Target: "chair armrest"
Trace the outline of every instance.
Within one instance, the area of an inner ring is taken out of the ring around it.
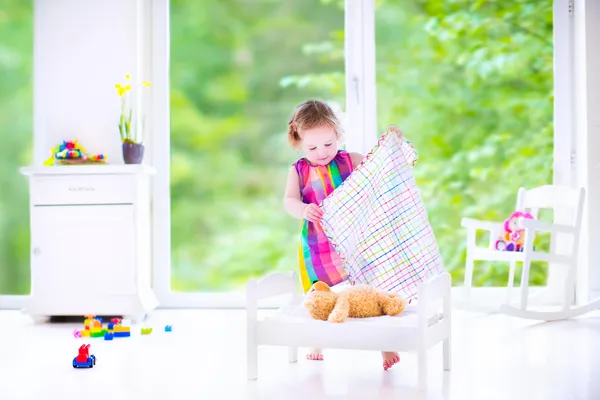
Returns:
[[[528,219],[525,219],[521,222],[524,229],[528,229],[536,231],[540,231],[554,233],[562,233],[575,234],[575,227],[561,224],[557,224],[544,221]]]
[[[417,306],[418,324],[419,330],[423,331],[427,328],[430,318],[435,314],[439,313],[439,309],[437,309],[438,303],[441,299],[443,306],[443,318],[449,321],[451,310],[451,275],[446,272],[435,276],[421,283],[418,288],[418,301]]]
[[[492,232],[503,228],[504,223],[502,222],[490,221],[486,221],[469,218],[463,218],[461,222],[461,226],[477,230],[486,230]]]

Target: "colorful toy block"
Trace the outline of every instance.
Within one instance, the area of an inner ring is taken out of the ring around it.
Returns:
[[[118,326],[114,326],[114,328],[113,333],[114,337],[130,337],[131,335],[130,328],[125,326],[117,325]]]
[[[100,337],[104,337],[104,336],[107,332],[107,330],[101,328],[95,327],[90,330],[90,336],[94,338]]]
[[[152,328],[141,328],[141,334],[143,335],[147,335],[151,334],[152,330]]]
[[[172,332],[172,326],[170,325],[166,325],[165,328],[165,332]]]
[[[129,324],[130,324],[129,320],[123,320],[119,318],[111,318],[106,327],[103,326],[103,319],[94,315],[90,314],[85,316],[84,325],[84,329],[80,331],[82,337],[91,337],[95,338],[104,337],[105,340],[112,340],[116,337],[130,337],[131,333]]]
[[[102,319],[100,318],[86,318],[84,321],[84,326],[87,327],[102,327]]]

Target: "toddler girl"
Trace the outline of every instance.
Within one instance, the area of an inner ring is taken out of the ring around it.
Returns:
[[[328,240],[320,224],[322,212],[318,205],[344,181],[362,161],[364,156],[358,153],[350,153],[338,149],[338,142],[341,138],[341,125],[339,119],[328,105],[321,101],[309,100],[297,106],[289,123],[288,140],[293,148],[304,153],[304,157],[295,162],[289,170],[284,200],[285,211],[302,221],[301,230],[301,242],[299,251],[300,273],[305,294],[316,280],[320,280],[332,287],[345,281],[347,277],[342,265],[342,261]],[[398,352],[382,352],[384,369],[386,370],[399,361]],[[313,349],[306,357],[312,360],[323,360],[321,349]]]

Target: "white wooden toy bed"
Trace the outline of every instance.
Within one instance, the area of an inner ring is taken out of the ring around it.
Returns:
[[[436,276],[421,284],[418,290],[418,301],[416,305],[410,304],[401,315],[393,317],[387,316],[362,319],[350,318],[339,324],[312,319],[302,304],[303,297],[299,291],[296,273],[272,273],[259,280],[249,280],[247,286],[247,376],[250,381],[258,378],[258,345],[289,346],[289,362],[297,362],[298,347],[314,347],[328,349],[347,349],[403,352],[415,350],[418,354],[418,388],[425,391],[427,383],[427,361],[428,349],[443,341],[443,369],[450,371],[451,311],[450,297],[451,281],[449,274],[445,273]],[[258,319],[258,307],[259,301],[287,294],[291,295],[291,301],[264,318]]]

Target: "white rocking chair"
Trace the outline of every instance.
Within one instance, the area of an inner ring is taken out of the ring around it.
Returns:
[[[575,287],[582,216],[585,194],[585,190],[552,185],[547,185],[527,190],[522,188],[518,191],[516,211],[528,212],[536,219],[526,219],[521,222],[525,232],[523,248],[520,252],[496,250],[495,245],[496,240],[503,230],[503,222],[482,221],[466,218],[462,220],[462,226],[467,228],[467,255],[464,286],[466,296],[467,308],[478,310],[478,306],[471,307],[471,290],[474,264],[475,260],[496,261],[505,261],[510,263],[506,300],[506,304],[501,304],[498,311],[516,317],[546,321],[553,321],[576,317],[600,307],[600,299],[596,299],[585,305],[574,307]],[[560,310],[528,310],[529,292],[529,278],[531,261],[539,261],[562,265],[567,267],[565,285],[564,300]],[[539,209],[553,209],[556,217],[557,213],[569,212],[572,217],[572,224],[550,223],[538,220]],[[538,231],[551,233],[551,244],[549,253],[534,250],[534,240]],[[514,285],[516,262],[522,262],[523,266],[520,288],[520,302],[511,303],[511,290]],[[476,245],[476,230],[490,231],[489,247],[483,248]],[[570,251],[557,251],[557,238],[560,235],[563,242],[568,236],[572,237]]]

